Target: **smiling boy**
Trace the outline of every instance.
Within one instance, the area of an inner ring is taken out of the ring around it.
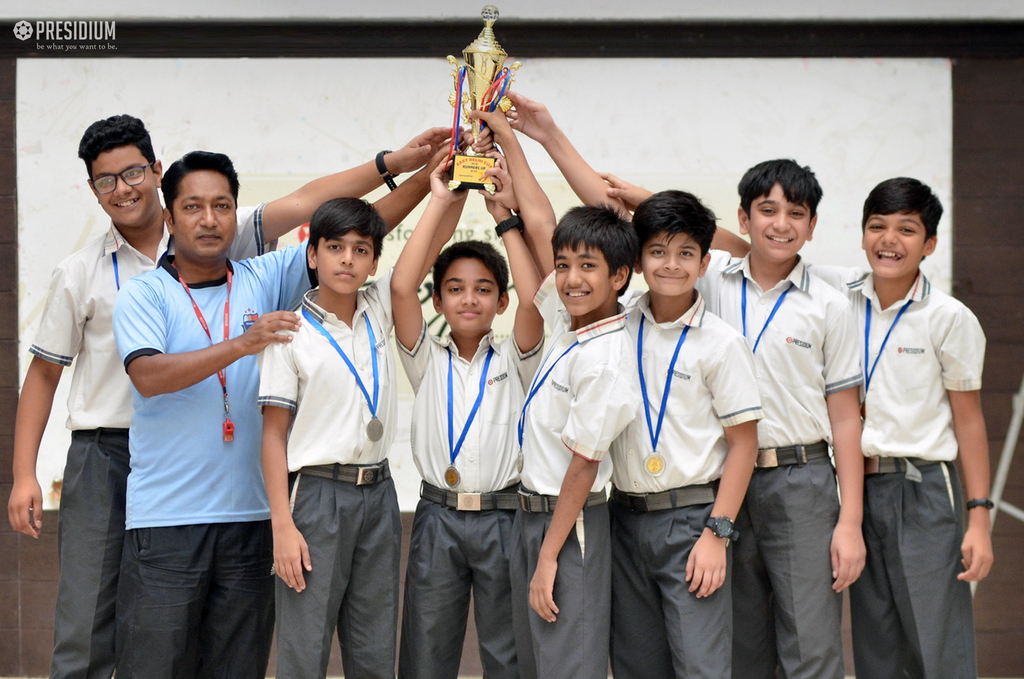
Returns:
[[[850,590],[854,654],[858,674],[885,679],[904,677],[977,677],[972,600],[968,583],[985,578],[993,562],[989,512],[989,462],[986,430],[979,397],[986,339],[975,316],[961,302],[933,288],[920,268],[921,261],[935,251],[942,205],[929,188],[916,179],[901,177],[883,181],[869,193],[862,210],[863,246],[871,271],[815,265],[811,271],[846,294],[856,310],[864,360],[864,421],[861,442],[866,461],[864,527],[868,566]],[[968,499],[965,506],[955,460],[959,455]],[[966,533],[962,530],[965,507],[969,518]]]

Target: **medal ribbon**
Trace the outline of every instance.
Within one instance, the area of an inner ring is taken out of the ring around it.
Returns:
[[[120,288],[119,277],[119,272],[117,260],[117,255],[116,251],[111,253],[114,271],[115,280],[116,288],[119,292]]]
[[[871,314],[871,302],[869,299],[867,303],[865,329],[865,356],[864,360],[865,378],[864,391],[867,392],[876,367],[892,332],[894,328],[904,313],[914,300],[910,300],[904,304],[897,314],[885,335],[877,356],[868,371],[870,340]]]
[[[373,376],[373,395],[372,399],[354,365],[335,340],[319,321],[311,314],[307,308],[303,307],[302,312],[304,317],[324,336],[346,364],[364,395],[372,417],[376,417],[378,405],[379,389],[379,376],[375,336],[370,322],[366,313],[363,315],[370,344]]]
[[[673,377],[674,370],[680,350],[691,326],[685,326],[677,343],[669,365],[667,378],[658,417],[657,428],[653,427],[650,409],[650,404],[642,364],[643,334],[645,316],[641,313],[638,336],[637,349],[637,363],[640,379],[640,383],[649,434],[651,439],[652,451],[656,452],[666,410],[666,406]]]
[[[757,337],[751,353],[756,353],[760,341],[765,331],[773,319],[788,294],[794,286],[790,285],[780,296]],[[747,292],[748,282],[744,277],[741,299],[741,308],[743,332],[744,337],[747,338]]]
[[[233,441],[233,425],[230,420],[228,393],[226,386],[226,380],[225,369],[220,369],[217,373],[218,379],[222,388],[224,403],[225,420],[224,427],[224,441]],[[229,339],[230,299],[233,275],[232,269],[227,267],[227,297],[224,304],[223,325],[224,342]],[[179,276],[179,280],[190,300],[194,311],[204,331],[211,342],[211,347],[214,343],[210,329],[199,307],[195,301],[186,282]]]
[[[550,373],[560,360],[574,348],[579,345],[578,339],[560,355],[555,360],[544,374],[539,380],[535,379],[528,394],[522,409],[518,424],[518,439],[520,450],[522,449],[524,433],[526,412],[531,401]]]
[[[454,438],[453,411],[453,384],[452,351],[448,348],[448,381],[447,390],[448,422],[448,435],[450,454],[450,461],[453,466],[460,451],[466,436],[481,404],[488,371],[494,352],[493,347],[489,347],[479,382],[479,392],[456,445],[453,442]]]
[[[450,145],[448,154],[444,163],[444,168],[452,158],[458,146],[459,139],[462,108],[462,90],[468,67],[464,66],[458,70],[456,92]]]

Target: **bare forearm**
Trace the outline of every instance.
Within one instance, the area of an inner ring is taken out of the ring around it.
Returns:
[[[598,471],[598,462],[588,460],[574,454],[562,483],[553,515],[539,553],[541,558],[556,560],[558,555],[587,500]]]
[[[968,500],[984,498],[988,498],[991,489],[989,453],[986,427],[982,410],[979,392],[957,392],[949,391],[949,397],[953,416],[954,432],[957,440],[964,479],[964,485]],[[968,515],[969,523],[983,525],[987,531],[990,522],[989,512],[983,508],[969,510]]]
[[[581,201],[588,205],[609,205],[628,218],[629,213],[622,201],[607,195],[608,185],[592,167],[583,158],[561,130],[557,128],[544,145],[545,150],[556,164],[570,186]]]
[[[848,418],[832,422],[835,462],[840,494],[842,500],[839,521],[853,525],[860,526],[863,516],[863,498],[864,460],[860,445],[860,418]]]
[[[744,499],[755,464],[757,452],[757,424],[755,420],[726,428],[726,436],[729,447],[723,470],[713,511],[714,517],[725,516],[734,520]]]
[[[172,393],[192,386],[215,374],[246,354],[237,338],[215,344],[208,348],[190,352],[171,354],[158,354],[135,358],[127,367],[128,374],[133,384],[142,396],[147,398],[161,394]]]
[[[287,449],[287,429],[291,415],[290,411],[284,408],[265,406],[263,412],[264,420],[261,455],[264,479],[273,524],[291,523],[291,517],[288,484]]]
[[[55,392],[64,367],[34,356],[22,387],[17,410],[15,427],[13,471],[15,479],[22,477],[34,479],[39,447],[50,413]]]

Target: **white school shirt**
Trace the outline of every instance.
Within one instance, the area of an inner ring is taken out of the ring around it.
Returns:
[[[303,315],[298,332],[285,331],[294,338],[288,343],[272,343],[261,352],[258,406],[284,407],[293,411],[287,446],[288,470],[296,471],[305,466],[332,464],[376,464],[386,458],[396,431],[397,407],[396,370],[388,336],[393,328],[389,273],[359,292],[351,327],[316,304],[319,289],[309,290],[304,297],[302,307],[323,325],[355,366],[371,399],[374,391],[371,349],[377,356],[379,377],[378,416],[384,427],[384,436],[375,443],[366,436],[366,428],[372,417],[367,400],[346,363],[323,335]],[[370,319],[376,343],[372,350],[364,318]]]
[[[867,391],[861,393],[865,408],[861,445],[865,456],[896,457],[913,457],[934,461],[952,461],[959,454],[947,391],[975,391],[981,388],[986,339],[977,318],[963,303],[933,287],[921,271],[905,298],[883,310],[874,289],[872,273],[860,269],[828,266],[809,267],[811,273],[846,293],[857,314],[860,351],[863,358],[867,301],[871,301],[870,349],[865,372],[878,360]],[[879,353],[884,338],[900,310],[909,301],[910,305],[893,329],[881,358]]]
[[[699,293],[690,309],[674,321],[660,324],[655,321],[649,305],[649,295],[645,293],[628,313],[626,325],[633,347],[632,362],[636,367],[640,319],[644,319],[642,361],[652,427],[656,430],[671,359],[684,329],[689,328],[678,355],[656,450],[666,463],[661,475],[654,476],[646,471],[645,460],[653,452],[650,429],[642,405],[640,415],[612,445],[613,472],[612,481],[618,489],[632,493],[653,493],[686,486],[708,483],[721,477],[728,449],[723,428],[763,418],[751,351],[743,336],[709,311]]]
[[[572,320],[558,297],[553,272],[543,283],[534,300],[551,331],[549,346],[531,385],[537,389],[526,410],[524,421],[524,465],[521,478],[524,487],[539,494],[557,496],[573,454],[599,462],[598,472],[590,492],[603,491],[611,477],[611,460],[606,454],[612,443],[639,414],[641,401],[636,370],[632,369],[629,336],[625,330],[625,312],[621,307],[618,314],[574,331],[570,329]],[[575,341],[579,344],[555,362]]]
[[[749,256],[739,259],[721,251],[712,251],[712,258],[706,274],[696,284],[711,311],[742,333],[742,290],[747,287],[747,341],[752,348],[780,296],[789,288],[789,293],[765,331],[754,354],[755,373],[765,416],[758,424],[758,447],[769,448],[826,441],[832,444],[832,434],[826,401],[826,395],[861,385],[862,378],[854,314],[845,296],[807,272],[805,264],[799,260],[789,275],[770,290],[764,292],[750,276]]]
[[[399,356],[416,396],[414,401],[411,440],[413,459],[423,479],[435,487],[448,488],[443,476],[451,463],[449,442],[457,444],[479,392],[481,374],[490,348],[493,353],[484,384],[484,395],[454,463],[460,474],[459,483],[452,489],[461,492],[494,492],[519,482],[517,425],[527,389],[541,359],[542,341],[526,353],[520,353],[513,335],[498,343],[491,331],[482,339],[471,362],[463,359],[450,335],[442,339],[428,333],[425,321],[419,337],[410,351],[399,343]],[[448,419],[448,378],[449,356],[452,369],[452,428],[450,437]]]
[[[36,338],[29,350],[35,356],[66,367],[77,357],[69,394],[67,428],[73,430],[104,428],[129,428],[133,410],[129,379],[121,361],[113,333],[113,308],[118,291],[130,279],[156,268],[156,263],[130,245],[112,224],[106,233],[59,263],[52,276],[48,296]],[[263,204],[255,207],[241,207],[236,211],[237,233],[226,257],[235,261],[263,254]],[[158,261],[172,243],[165,224],[158,250]],[[114,265],[116,255],[117,275]]]

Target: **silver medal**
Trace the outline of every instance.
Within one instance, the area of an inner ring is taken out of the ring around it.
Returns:
[[[373,417],[367,425],[366,430],[367,438],[372,442],[376,442],[381,440],[384,434],[384,427],[381,421],[377,417]]]
[[[523,469],[524,463],[524,456],[521,448],[518,453],[517,460],[516,464],[517,472],[521,474]]]

